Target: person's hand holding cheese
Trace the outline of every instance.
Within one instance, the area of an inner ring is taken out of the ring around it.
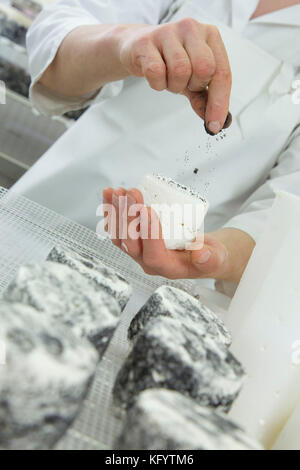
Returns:
[[[126,190],[122,188],[115,189],[108,188],[103,191],[103,203],[109,207],[114,206],[114,216],[109,216],[107,211],[105,215],[107,224],[106,229],[110,234],[113,244],[121,249],[137,262],[147,274],[165,277],[171,279],[185,279],[210,278],[222,281],[239,282],[255,246],[254,240],[245,232],[234,228],[225,228],[212,233],[206,233],[198,247],[196,241],[194,246],[187,250],[168,250],[164,241],[160,223],[156,212],[150,207],[145,207],[142,193],[137,189]],[[138,229],[140,236],[132,237],[129,230],[130,224],[135,222],[134,218],[139,224]],[[152,226],[160,226],[158,238],[153,238]],[[129,209],[132,205],[139,209],[132,218]],[[124,198],[127,198],[126,203],[123,208]]]

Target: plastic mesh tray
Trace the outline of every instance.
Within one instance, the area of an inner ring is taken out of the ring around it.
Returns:
[[[128,344],[126,339],[128,326],[132,318],[155,289],[163,284],[178,286],[192,293],[193,284],[188,281],[169,281],[163,278],[146,276],[142,271],[129,257],[113,246],[109,240],[100,238],[93,232],[25,198],[13,195],[5,189],[0,187],[0,294],[4,291],[21,265],[45,260],[51,250],[56,244],[95,257],[116,270],[130,281],[134,291],[133,296],[122,315],[120,324],[113,338],[105,355],[100,363],[93,383],[79,415],[71,427],[57,445],[55,449],[78,450],[112,449],[114,440],[120,431],[121,421],[120,413],[113,408],[111,392],[117,373],[123,362],[128,349]]]

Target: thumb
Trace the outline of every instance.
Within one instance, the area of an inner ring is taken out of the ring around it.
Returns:
[[[207,104],[208,100],[208,91],[204,90],[197,92],[193,92],[186,88],[181,94],[185,96],[189,99],[191,106],[194,111],[199,117],[205,121]],[[229,112],[223,127],[224,130],[230,127],[232,123],[232,116],[230,112]],[[204,123],[205,129],[208,134],[214,136],[212,135],[216,135],[210,131],[207,127],[207,123]]]
[[[201,250],[191,251],[191,262],[200,275],[205,275],[216,278],[220,276],[224,275],[229,255],[228,251],[224,245],[220,242],[212,238],[206,237],[204,246]]]

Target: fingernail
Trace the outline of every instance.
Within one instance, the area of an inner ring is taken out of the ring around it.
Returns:
[[[197,259],[197,263],[200,264],[204,264],[208,262],[211,256],[211,252],[208,250],[206,250],[206,251],[202,253],[200,257]]]
[[[129,250],[126,244],[123,242],[121,245],[121,247],[123,250],[124,251],[127,253],[129,253]]]
[[[223,129],[226,129],[230,127],[232,123],[232,114],[229,112],[226,119],[224,124]]]
[[[208,135],[212,136],[216,135],[210,131],[207,126],[205,122],[204,124],[205,130]]]
[[[208,134],[213,136],[217,134],[221,131],[222,127],[219,121],[212,121],[207,124],[205,122],[205,127],[206,131]]]

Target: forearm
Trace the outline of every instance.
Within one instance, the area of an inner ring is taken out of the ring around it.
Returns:
[[[80,96],[91,93],[98,90],[107,83],[123,79],[129,74],[125,68],[121,65],[119,54],[119,43],[122,32],[127,26],[111,25],[90,25],[77,28],[70,33],[62,43],[54,60],[42,76],[40,82],[52,91],[62,95],[71,97]]]

